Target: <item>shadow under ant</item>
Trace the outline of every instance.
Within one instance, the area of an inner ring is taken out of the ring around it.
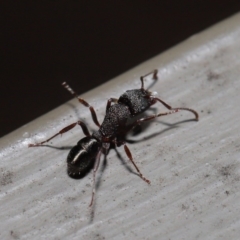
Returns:
[[[195,119],[190,119],[186,120],[183,120],[172,124],[165,122],[161,121],[157,121],[164,125],[169,126],[167,128],[155,133],[143,138],[139,140],[135,140],[125,139],[126,142],[131,143],[136,143],[140,142],[145,141],[172,129],[177,128],[179,124],[195,121]],[[135,171],[133,171],[131,167],[130,167],[122,156],[117,149],[117,147],[113,145],[111,145],[110,149],[114,149],[116,153],[118,158],[121,162],[124,167],[128,172],[136,175],[139,176]],[[100,170],[100,174],[98,177],[96,184],[96,190],[100,189],[102,175],[106,168],[107,164],[107,155],[104,155],[104,160]],[[140,126],[139,124],[140,129],[138,129],[138,131],[136,135],[140,134],[144,130],[148,128],[152,122],[148,122]],[[91,215],[89,223],[92,223],[94,219],[95,207],[95,203],[94,203],[91,209]],[[134,135],[134,128],[130,134],[130,135]]]
[[[91,170],[92,168],[93,170],[94,162],[93,160],[90,165],[84,170],[86,171],[81,171],[83,172],[79,175],[71,175],[67,172],[69,171],[66,171],[68,176],[71,178],[76,180],[84,178]],[[46,147],[58,150],[70,150],[75,146],[64,146],[60,147],[54,146],[47,144],[43,145],[38,146],[40,147]]]
[[[160,121],[155,121],[167,126],[169,127],[157,132],[156,132],[150,135],[146,136],[141,139],[135,140],[129,139],[125,139],[126,142],[132,144],[140,142],[145,141],[152,138],[156,136],[164,133],[168,131],[179,127],[178,125],[183,123],[192,122],[190,121],[195,121],[195,119],[187,119],[189,120],[184,120],[171,124],[166,122]],[[134,132],[127,135],[131,136],[135,136],[140,134],[140,133],[145,131],[153,122],[152,122],[148,124],[148,126],[141,125],[137,126],[137,127],[136,131],[134,128]]]
[[[73,146],[64,146],[60,147],[54,146],[48,144],[45,144],[37,146],[40,147],[47,147],[59,150],[68,150],[72,149]]]
[[[195,119],[189,119],[187,120],[183,120],[172,124],[162,121],[157,121],[162,124],[168,126],[167,128],[144,137],[142,139],[134,140],[126,138],[123,140],[128,143],[133,144],[149,140],[150,139],[162,134],[168,131],[180,127],[177,125],[193,121],[195,121]],[[114,149],[116,153],[117,157],[121,162],[124,167],[129,173],[133,174],[138,175],[138,173],[134,172],[131,167],[127,164],[127,162],[117,149],[117,147],[113,144],[112,143],[109,150]],[[139,125],[132,130],[128,136],[135,136],[141,134],[141,133],[146,131],[146,129],[150,127],[150,125],[154,123],[155,121],[151,121],[141,125]],[[95,160],[93,160],[89,167],[84,170],[80,175],[71,175],[67,173],[70,178],[77,180],[84,178],[93,169]],[[100,180],[107,166],[107,154],[104,154],[104,159],[102,165],[101,164],[100,174],[96,183],[96,189],[99,189],[101,182]],[[73,148],[73,146],[65,146],[59,147],[50,145],[46,144],[48,145],[42,145],[39,147],[47,147],[59,150],[69,150]]]
[[[189,119],[187,120],[183,120],[172,124],[165,122],[161,121],[157,121],[164,125],[168,126],[168,127],[158,132],[154,133],[139,140],[123,139],[128,143],[129,143],[133,144],[145,141],[154,137],[162,134],[168,131],[180,127],[177,125],[193,121],[195,121],[195,119]],[[117,149],[117,147],[112,144],[110,148],[115,150],[117,157],[121,162],[124,167],[129,173],[134,174],[138,176],[138,173],[132,170],[132,169],[128,164],[127,162]],[[104,155],[104,159],[96,185],[96,189],[98,189],[100,186],[101,182],[100,180],[102,175],[106,168],[107,164],[107,155]],[[137,133],[139,134],[144,130],[149,127],[152,122],[150,123],[149,121],[149,123],[141,125],[140,127],[144,127]]]
[[[164,125],[168,126],[168,127],[158,132],[156,132],[150,135],[146,136],[141,139],[137,140],[127,139],[127,138],[123,140],[128,143],[133,144],[145,141],[162,134],[168,131],[180,127],[177,125],[184,123],[192,121],[195,121],[195,119],[187,119],[189,120],[184,120],[177,122],[173,124],[169,124],[169,123],[161,121],[157,121]],[[115,146],[114,148],[115,152],[116,150],[117,156],[122,163],[125,168],[128,172],[133,174],[138,175],[137,173],[132,170],[132,169],[127,163],[124,159],[119,152]],[[154,122],[149,122],[149,123],[141,125],[138,126],[141,128],[137,129],[138,131],[136,135],[134,132],[130,132],[130,134],[127,134],[134,136],[139,134],[142,132],[152,124]]]

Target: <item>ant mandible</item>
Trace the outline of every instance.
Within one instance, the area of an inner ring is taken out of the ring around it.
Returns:
[[[128,90],[121,95],[119,99],[111,98],[107,101],[105,117],[101,125],[100,125],[94,108],[87,102],[78,96],[74,90],[65,82],[61,84],[73,95],[77,98],[80,103],[89,108],[91,113],[93,122],[100,128],[91,135],[85,123],[80,120],[67,126],[51,137],[46,140],[39,143],[29,144],[29,147],[37,147],[66,132],[78,125],[82,128],[82,130],[86,137],[82,138],[70,151],[67,158],[68,174],[71,176],[79,176],[89,168],[94,162],[92,195],[90,205],[90,207],[93,203],[95,191],[95,183],[96,173],[99,167],[100,159],[102,153],[107,154],[111,144],[113,144],[118,147],[123,145],[127,156],[132,163],[142,179],[150,185],[150,180],[144,177],[134,161],[131,153],[124,140],[126,135],[130,130],[144,122],[149,121],[162,116],[178,112],[180,110],[184,110],[192,112],[195,116],[195,120],[198,121],[198,114],[194,109],[180,107],[176,108],[173,108],[162,100],[156,97],[149,91],[144,88],[144,78],[152,74],[154,80],[157,80],[157,76],[158,70],[154,70],[149,73],[140,77],[141,83],[141,88],[139,89]],[[157,102],[162,103],[166,108],[170,110],[169,112],[155,114],[135,120],[133,118],[147,110]],[[133,119],[132,123],[126,123]]]

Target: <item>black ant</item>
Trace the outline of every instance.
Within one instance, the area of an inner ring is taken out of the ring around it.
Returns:
[[[145,75],[140,77],[141,83],[141,88],[139,89],[128,90],[121,95],[119,99],[113,98],[109,99],[106,106],[106,115],[101,125],[100,125],[95,111],[93,107],[83,99],[79,97],[71,87],[65,82],[61,84],[73,95],[77,98],[80,103],[89,108],[93,121],[99,128],[98,130],[90,134],[87,127],[84,122],[80,121],[75,122],[64,128],[56,134],[46,140],[39,143],[29,144],[29,147],[37,147],[66,132],[78,125],[82,128],[83,132],[86,136],[77,143],[70,151],[67,158],[68,172],[69,176],[79,176],[94,163],[93,176],[93,182],[92,195],[90,205],[90,207],[93,203],[95,191],[95,179],[97,170],[99,166],[101,153],[107,154],[111,144],[113,144],[118,147],[122,145],[129,159],[132,163],[142,179],[150,185],[150,180],[145,178],[133,160],[132,155],[124,140],[127,133],[132,129],[144,122],[152,120],[158,117],[178,112],[180,110],[184,110],[192,112],[195,116],[195,120],[198,121],[198,113],[192,109],[179,107],[177,108],[173,108],[162,100],[154,96],[153,93],[144,88],[144,78],[152,74],[154,80],[157,80],[157,76],[158,70],[155,70]],[[141,114],[157,102],[162,103],[170,112],[160,113],[134,120],[134,117]],[[130,119],[133,121],[129,123]]]

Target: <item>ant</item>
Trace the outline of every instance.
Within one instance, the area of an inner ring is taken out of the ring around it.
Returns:
[[[93,174],[93,182],[91,202],[89,206],[92,206],[94,200],[95,188],[95,180],[100,161],[101,154],[103,153],[107,156],[111,143],[118,147],[123,145],[127,156],[134,166],[140,176],[146,183],[150,184],[150,180],[144,177],[134,161],[131,153],[125,142],[125,137],[128,132],[140,124],[154,119],[158,117],[175,113],[181,110],[191,111],[195,116],[195,120],[198,121],[199,117],[197,112],[193,109],[180,107],[176,108],[173,108],[162,100],[154,96],[154,94],[144,88],[144,80],[147,76],[152,75],[154,80],[157,80],[157,76],[158,70],[154,70],[149,73],[140,77],[141,84],[141,88],[139,89],[128,90],[121,95],[119,99],[115,98],[111,98],[107,101],[105,117],[101,125],[100,125],[94,108],[87,102],[83,99],[79,97],[77,93],[65,82],[61,83],[71,94],[77,98],[80,103],[89,108],[91,113],[93,122],[100,128],[91,135],[85,123],[80,120],[67,126],[51,137],[46,140],[39,143],[31,144],[27,145],[30,147],[37,147],[66,132],[78,125],[82,128],[82,130],[86,137],[82,138],[70,151],[67,158],[68,174],[75,177],[79,176],[83,173],[94,163]],[[155,114],[135,120],[133,118],[144,112],[157,102],[161,102],[169,111],[164,113]]]

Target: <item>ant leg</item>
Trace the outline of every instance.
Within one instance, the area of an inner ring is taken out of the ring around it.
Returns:
[[[76,92],[65,82],[63,82],[62,85],[64,87],[73,95],[78,99],[78,101],[86,107],[88,107],[91,113],[92,117],[93,120],[95,124],[99,127],[100,127],[100,125],[98,121],[96,113],[93,107],[87,102],[83,99],[79,97],[78,96]]]
[[[156,69],[154,70],[149,73],[145,75],[140,77],[141,83],[141,89],[145,90],[144,89],[144,78],[152,74],[153,74],[153,79],[156,80],[159,78],[157,76],[158,70]]]
[[[106,114],[107,112],[110,107],[112,102],[117,103],[118,101],[119,100],[115,98],[112,98],[108,99],[108,101],[106,107]]]
[[[93,175],[93,179],[92,194],[91,201],[89,207],[91,207],[93,203],[94,199],[95,191],[95,183],[96,173],[98,169],[100,161],[101,153],[102,152],[101,149],[100,149],[97,155],[94,166]]]
[[[61,130],[56,134],[46,140],[39,143],[31,144],[28,145],[28,147],[35,147],[40,146],[45,143],[49,141],[57,136],[62,134],[70,130],[76,126],[77,125],[81,126],[82,129],[84,134],[89,137],[90,135],[89,131],[88,130],[86,124],[81,121],[79,121],[69,125]]]
[[[169,112],[156,114],[142,118],[137,120],[130,125],[129,124],[128,131],[135,127],[135,126],[139,125],[143,122],[151,120],[161,116],[169,115],[174,113],[178,112],[178,109],[173,109],[173,110]]]
[[[196,121],[200,120],[199,119],[199,116],[197,112],[195,110],[188,108],[179,107],[177,108],[173,108],[162,100],[158,98],[154,97],[152,99],[154,103],[153,103],[154,105],[155,101],[157,101],[161,102],[167,109],[172,110],[183,110],[192,112],[195,116]],[[157,76],[158,70],[156,69],[154,70],[149,73],[145,75],[140,77],[141,83],[141,89],[145,90],[144,89],[144,78],[151,74],[153,74],[153,79],[157,80]]]
[[[129,149],[125,143],[124,144],[124,149],[129,159],[132,163],[136,169],[139,174],[139,175],[143,180],[149,184],[150,184],[150,180],[149,180],[142,175],[144,174],[142,174],[137,166],[133,160],[132,154],[131,153]]]
[[[153,101],[156,100],[154,101],[158,101],[162,103],[167,109],[172,110],[184,110],[192,112],[195,116],[196,121],[200,120],[199,119],[199,116],[197,112],[195,110],[188,108],[179,107],[177,108],[173,108],[162,100],[158,98],[154,97],[153,96]]]

